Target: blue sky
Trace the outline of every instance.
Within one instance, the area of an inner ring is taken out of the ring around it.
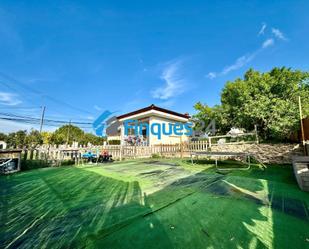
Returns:
[[[226,81],[241,77],[248,68],[265,71],[277,66],[284,66],[305,70],[309,69],[309,1],[148,1],[9,1],[1,0],[0,8],[0,111],[37,117],[40,115],[40,106],[46,105],[46,117],[56,119],[82,121],[91,121],[104,110],[115,111],[119,114],[153,104],[181,112],[194,112],[193,106],[198,100],[211,105],[220,103],[220,92]],[[5,131],[20,128],[17,124],[0,121],[0,130]],[[26,129],[31,127],[23,125]]]

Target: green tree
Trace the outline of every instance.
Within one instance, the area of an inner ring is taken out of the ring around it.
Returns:
[[[84,135],[84,131],[79,128],[79,127],[72,125],[64,125],[56,130],[53,134],[51,138],[51,141],[56,144],[67,144],[65,143],[71,144],[75,141],[79,142],[82,141]]]
[[[194,105],[194,108],[198,111],[193,117],[193,118],[204,122],[204,126],[202,130],[205,130],[212,120],[215,120],[216,125],[216,129],[218,133],[223,133],[227,131],[228,131],[229,127],[228,121],[226,115],[226,114],[222,106],[218,105],[213,106],[215,107],[210,107],[206,104],[201,104],[203,103],[199,102]],[[202,124],[197,123],[197,129],[201,129],[200,125]]]
[[[31,130],[29,134],[27,134],[25,141],[27,147],[30,148],[34,148],[38,146],[39,145],[43,144],[43,141],[42,136],[38,130]]]
[[[283,67],[273,69],[269,72],[261,73],[252,69],[248,70],[245,74],[244,79],[239,79],[227,82],[222,91],[221,98],[221,104],[220,108],[216,107],[209,110],[202,110],[202,112],[211,116],[218,115],[217,119],[222,120],[218,122],[223,128],[235,126],[243,128],[247,130],[252,130],[257,123],[260,135],[265,139],[269,139],[284,140],[289,138],[292,132],[297,130],[299,126],[298,96],[301,96],[302,100],[304,116],[309,116],[309,73]],[[199,113],[201,108],[197,105]],[[196,114],[201,116],[204,114]]]
[[[79,141],[80,144],[87,145],[89,143],[93,144],[94,145],[102,145],[105,140],[106,139],[102,138],[90,133],[85,133],[82,138],[81,141]]]
[[[26,146],[26,140],[27,134],[26,130],[19,130],[19,131],[11,133],[7,136],[7,143],[9,148],[22,148]]]
[[[52,144],[52,139],[53,133],[51,132],[43,131],[42,133],[41,131],[42,141],[43,139],[43,144],[48,144],[46,145],[51,144]]]
[[[0,141],[4,141],[7,142],[7,138],[8,136],[6,134],[2,133],[0,133]]]

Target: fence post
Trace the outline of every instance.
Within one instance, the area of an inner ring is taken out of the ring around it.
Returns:
[[[122,146],[121,144],[119,148],[120,148],[119,156],[119,160],[122,161]]]
[[[255,134],[256,138],[256,143],[259,144],[258,134],[257,129],[257,125],[254,125]]]
[[[28,153],[28,149],[24,149],[23,153],[24,151],[23,156],[23,160],[27,160]]]
[[[29,158],[31,160],[33,160],[33,149],[30,149],[30,153]]]
[[[17,170],[20,171],[21,169],[21,154],[23,152],[18,153],[18,161]]]
[[[211,137],[208,137],[209,144],[209,148],[211,148]]]
[[[183,157],[183,142],[181,142],[180,147],[181,152],[180,150],[181,153],[181,160]]]

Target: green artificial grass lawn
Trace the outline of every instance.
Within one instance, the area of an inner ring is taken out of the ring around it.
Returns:
[[[211,161],[202,161],[193,165],[189,162],[177,160],[145,160],[116,162],[110,164],[38,169],[0,177],[1,192],[0,211],[0,248],[113,248],[309,248],[309,220],[308,216],[309,194],[299,190],[294,179],[291,166],[270,165],[265,171],[256,166],[248,171],[236,170],[217,174]],[[223,162],[224,166],[233,166],[233,162]]]

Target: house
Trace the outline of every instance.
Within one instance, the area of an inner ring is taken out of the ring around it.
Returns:
[[[121,123],[118,121],[117,117],[113,117],[115,116],[112,117],[106,121],[107,129],[106,127],[107,142],[110,143],[113,141],[120,141],[120,127]]]
[[[188,141],[191,129],[189,126],[189,120],[190,116],[187,114],[183,114],[159,107],[152,104],[147,107],[118,116],[117,119],[119,123],[118,134],[120,137],[121,144],[134,144],[147,145],[170,144],[175,144]]]

